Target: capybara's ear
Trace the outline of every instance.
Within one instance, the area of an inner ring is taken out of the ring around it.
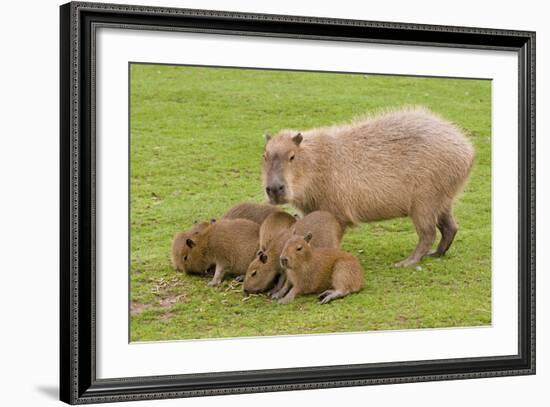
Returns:
[[[304,236],[304,240],[309,243],[312,238],[312,234],[313,233],[309,232]]]
[[[272,135],[267,133],[264,136],[266,143],[269,142],[272,137]]]
[[[301,133],[299,133],[292,137],[293,142],[297,145],[300,145],[303,139],[303,137]]]
[[[211,225],[212,224],[216,223],[216,219],[214,218],[213,217],[210,221]]]
[[[255,254],[259,257],[264,253],[262,252],[264,251],[260,250]]]
[[[186,241],[186,243],[189,248],[193,248],[196,244],[193,240],[188,238]]]
[[[259,258],[262,263],[265,264],[267,263],[267,259],[268,259],[267,255],[264,253],[262,253]]]
[[[198,224],[198,220],[194,220],[193,224]]]

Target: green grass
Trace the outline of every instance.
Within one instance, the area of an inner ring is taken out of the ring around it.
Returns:
[[[426,78],[165,66],[133,64],[131,68],[131,297],[132,304],[131,341],[141,341],[380,330],[489,325],[491,319],[491,81]],[[231,206],[242,201],[264,201],[260,178],[260,163],[264,142],[262,134],[284,128],[306,128],[334,124],[377,109],[413,104],[424,105],[463,127],[475,145],[476,161],[468,186],[455,205],[455,216],[461,229],[445,258],[424,260],[419,267],[395,269],[393,263],[407,256],[416,245],[417,237],[409,218],[362,225],[347,232],[342,247],[358,257],[365,271],[365,289],[359,293],[320,307],[313,296],[300,297],[290,304],[282,306],[264,296],[252,296],[245,300],[238,285],[226,280],[220,288],[207,287],[205,278],[186,276],[171,269],[169,255],[171,240],[175,232],[189,228],[194,221],[218,216]]]

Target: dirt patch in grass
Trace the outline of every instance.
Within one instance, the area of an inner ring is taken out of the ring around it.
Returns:
[[[144,311],[149,308],[151,308],[151,305],[149,304],[143,304],[135,302],[131,302],[130,308],[130,312],[132,316],[136,316],[140,314]]]
[[[181,294],[177,295],[174,295],[168,296],[159,300],[159,305],[163,308],[171,308],[175,303],[180,302],[184,302],[188,299],[187,298],[186,294]]]

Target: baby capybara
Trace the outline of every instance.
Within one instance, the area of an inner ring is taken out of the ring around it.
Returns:
[[[266,218],[271,214],[280,212],[275,206],[268,204],[259,204],[247,202],[240,203],[230,208],[222,217],[222,219],[247,219],[261,225]],[[191,229],[189,230],[176,233],[172,242],[171,251],[171,259],[173,268],[178,271],[184,271],[191,274],[195,274],[184,267],[184,259],[187,255],[189,248],[186,243],[186,240],[206,226],[208,223],[195,223]],[[205,270],[201,270],[198,274],[204,274]]]
[[[409,108],[360,119],[347,124],[320,128],[300,132],[296,130],[283,130],[273,137],[267,136],[262,171],[263,187],[272,204],[290,203],[305,214],[318,210],[324,210],[334,214],[342,226],[407,216],[411,217],[420,240],[413,253],[395,266],[408,266],[419,262],[429,251],[435,239],[437,226],[442,236],[438,246],[432,255],[441,256],[448,250],[458,229],[452,214],[453,200],[466,184],[474,159],[474,148],[459,128],[424,108]]]
[[[312,232],[314,236],[310,243],[312,247],[320,247],[335,248],[339,247],[343,232],[341,226],[333,215],[324,211],[315,211],[298,220],[290,227],[279,228],[277,234],[271,237],[271,241],[267,244],[260,243],[260,251],[249,266],[245,278],[243,287],[244,293],[256,293],[265,291],[275,284],[269,293],[275,298],[280,298],[286,280],[284,270],[279,261],[279,257],[288,239],[295,233],[301,235]],[[265,227],[269,217],[260,228],[260,235]]]
[[[252,262],[247,271],[248,281],[244,284],[243,289],[245,293],[252,292],[257,292],[265,290],[272,281],[275,280],[277,273],[275,269],[281,267],[276,267],[277,261],[274,261],[273,254],[276,250],[279,254],[283,247],[277,243],[285,240],[282,235],[286,236],[290,227],[296,223],[297,218],[283,211],[280,211],[270,214],[261,225],[259,233],[259,250],[256,257]],[[285,281],[284,277],[281,273],[278,280],[278,284],[273,288],[273,292],[278,291],[283,285]],[[271,276],[263,272],[271,268],[274,270]],[[250,287],[250,292],[245,288]],[[270,261],[268,264],[268,254]]]
[[[208,226],[208,223],[196,223],[190,230],[176,233],[172,242],[171,251],[171,260],[173,268],[178,271],[183,271],[189,273],[191,272],[185,268],[185,260],[187,260],[187,256],[189,249],[188,245],[186,243],[187,239],[191,238],[196,235],[201,231]],[[203,270],[198,273],[200,274],[204,274],[206,270]]]
[[[270,214],[260,226],[259,235],[259,243],[260,251],[265,251],[266,247],[270,246],[272,241],[282,232],[288,231],[290,227],[296,223],[297,219],[293,216],[285,212],[277,211],[277,212]]]
[[[215,266],[214,278],[207,284],[214,287],[221,282],[225,274],[244,275],[249,264],[253,260],[258,249],[259,239],[259,224],[246,219],[222,219],[208,224],[198,233],[190,238],[186,239],[186,244],[189,249],[184,260],[184,269],[191,273],[199,273],[208,270],[211,266]]]
[[[358,260],[352,255],[339,249],[329,248],[313,248],[309,243],[312,237],[311,232],[305,236],[295,235],[287,241],[280,257],[280,261],[285,270],[290,289],[278,302],[285,305],[290,302],[298,295],[319,293],[320,304],[325,304],[333,300],[361,290],[363,283],[363,271]]]

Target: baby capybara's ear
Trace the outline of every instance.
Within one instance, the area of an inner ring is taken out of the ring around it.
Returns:
[[[272,137],[272,135],[267,133],[265,134],[264,135],[265,141],[266,143],[269,142],[269,141]]]
[[[303,137],[301,133],[299,133],[292,137],[292,141],[297,145],[299,146],[303,139]]]
[[[263,250],[259,250],[256,254],[259,258],[263,253]]]
[[[210,221],[211,225],[212,224],[216,223],[216,219],[214,218],[213,217]]]
[[[265,264],[267,263],[267,259],[268,259],[267,255],[264,253],[262,253],[259,258],[262,263]]]
[[[312,234],[313,233],[309,232],[304,236],[304,239],[308,244],[312,238]]]
[[[196,244],[192,239],[188,238],[186,241],[186,243],[189,248],[193,248]]]

